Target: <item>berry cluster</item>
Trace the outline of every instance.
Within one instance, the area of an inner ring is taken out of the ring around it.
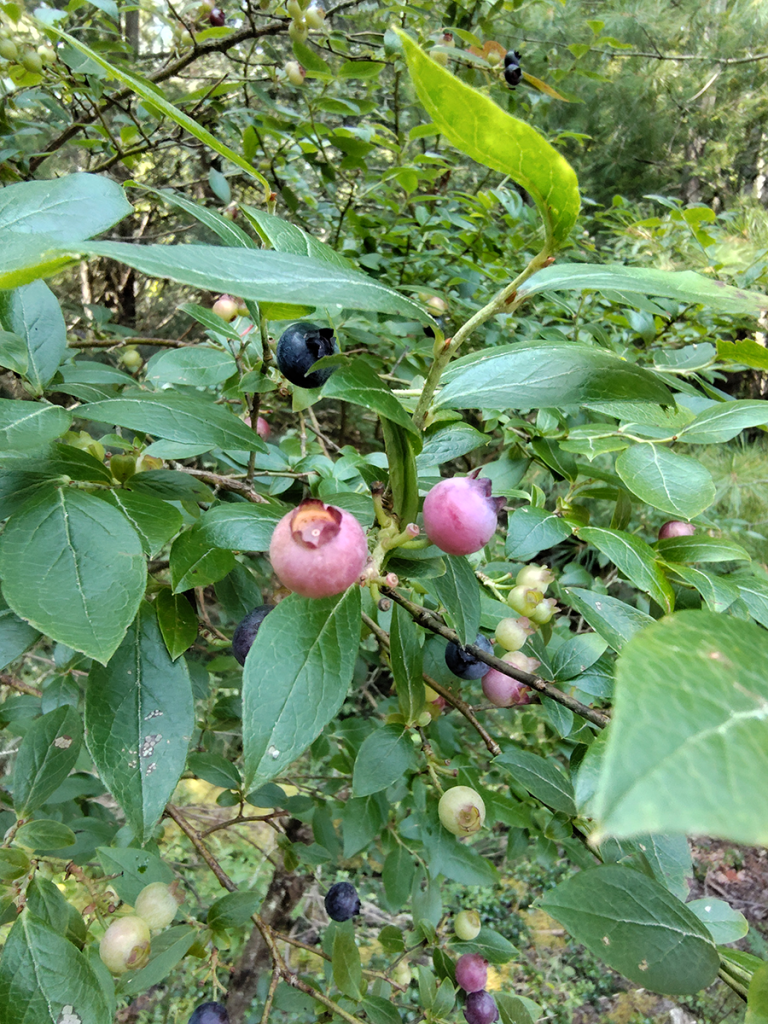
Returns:
[[[307,0],[287,0],[286,7],[291,19],[288,29],[288,34],[294,43],[304,44],[311,30],[319,31],[325,27],[325,10],[321,3],[314,0],[307,6]],[[303,85],[306,75],[306,69],[297,61],[287,61],[284,67],[285,75],[289,82],[295,86]]]
[[[149,959],[151,946],[151,933],[161,931],[168,927],[175,918],[179,904],[183,899],[178,896],[178,883],[174,882],[169,886],[159,881],[143,887],[136,900],[133,913],[115,920],[109,925],[100,942],[99,954],[102,961],[112,974],[118,975],[144,967]]]

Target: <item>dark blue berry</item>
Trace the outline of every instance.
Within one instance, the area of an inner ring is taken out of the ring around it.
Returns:
[[[467,995],[464,1010],[464,1015],[468,1024],[492,1024],[499,1019],[499,1012],[494,999],[487,991],[481,990]]]
[[[223,1004],[216,1002],[209,1002],[199,1005],[193,1012],[189,1019],[188,1024],[229,1024],[229,1019],[227,1011]]]
[[[256,608],[251,612],[239,623],[234,632],[231,645],[234,656],[240,665],[244,665],[248,653],[253,643],[259,628],[265,617],[276,606],[272,605],[263,605]]]
[[[350,882],[339,882],[332,885],[325,898],[325,908],[330,918],[335,921],[342,922],[349,920],[360,912],[361,904],[355,888]]]
[[[433,319],[440,329],[444,334],[447,324],[446,317],[436,316]],[[431,325],[427,325],[424,329],[425,335],[431,338],[435,338],[435,334]]]
[[[523,73],[520,64],[518,51],[509,51],[504,58],[504,77],[508,85],[513,88],[517,86],[522,79]]]
[[[462,679],[480,679],[490,670],[490,666],[478,659],[464,648],[450,641],[445,648],[445,662],[451,672]],[[478,633],[474,644],[489,654],[493,653],[491,642],[484,636]]]
[[[279,370],[294,385],[308,389],[320,387],[331,375],[333,368],[320,369],[308,374],[311,366],[320,358],[336,354],[338,350],[332,330],[308,323],[295,323],[286,329],[278,341],[276,359]]]
[[[213,8],[209,13],[209,24],[214,27],[223,27],[226,22],[226,17],[223,11],[219,8]]]

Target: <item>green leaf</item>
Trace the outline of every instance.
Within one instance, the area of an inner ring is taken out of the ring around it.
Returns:
[[[130,847],[119,847],[115,848],[99,847],[96,852],[104,874],[110,876],[110,885],[121,899],[133,907],[141,890],[147,885],[154,882],[169,884],[174,881],[174,872],[158,856],[146,850]]]
[[[537,272],[521,285],[516,294],[527,297],[547,291],[578,291],[587,290],[619,292],[628,297],[633,295],[667,297],[688,304],[697,303],[711,306],[722,312],[759,316],[768,306],[768,296],[732,287],[690,271],[675,272],[618,265],[572,264],[558,263]]]
[[[21,376],[25,375],[28,367],[28,350],[24,339],[13,333],[0,329],[0,366],[11,370]]]
[[[38,631],[18,617],[10,608],[0,607],[0,669],[4,668],[23,654],[40,635]],[[4,604],[1,599],[0,604]]]
[[[15,240],[26,241],[32,236],[43,235],[47,241],[63,244],[80,241],[101,233],[134,211],[119,184],[106,176],[86,173],[76,173],[48,180],[32,181],[7,185],[0,192],[0,228],[7,242],[10,233],[17,233]],[[7,287],[0,280],[0,287]]]
[[[170,205],[178,208],[189,214],[216,234],[229,247],[257,248],[257,243],[235,223],[213,210],[194,202],[179,192],[169,189],[155,189],[147,186],[134,183],[132,187],[139,188],[143,191],[156,195]],[[180,308],[184,310],[185,303]]]
[[[358,359],[348,365],[339,367],[328,379],[322,389],[323,397],[341,399],[373,410],[418,437],[419,435],[409,415],[396,397],[385,385],[374,370],[363,359]]]
[[[360,632],[360,587],[354,586],[341,596],[323,599],[305,599],[293,594],[280,603],[264,620],[246,660],[243,677],[243,739],[246,791],[274,778],[309,746],[340,708],[347,694],[357,656]]]
[[[210,751],[203,753],[194,753],[189,755],[187,759],[187,766],[197,777],[209,782],[213,785],[219,787],[239,790],[243,784],[238,768],[222,755]]]
[[[81,949],[87,932],[81,915],[72,904],[68,902],[54,883],[43,877],[38,871],[26,889],[26,906],[30,914],[42,921],[58,934],[64,936]]]
[[[263,894],[255,891],[239,891],[229,893],[213,902],[208,910],[207,923],[214,930],[218,931],[230,928],[240,928],[248,924],[253,914],[257,913],[263,901]]]
[[[510,773],[514,779],[530,793],[552,809],[572,816],[576,814],[576,809],[572,784],[565,771],[556,759],[542,757],[523,750],[516,746],[507,745],[493,763],[499,765]]]
[[[673,404],[672,395],[655,375],[608,352],[582,344],[545,341],[519,343],[499,355],[488,349],[455,362],[444,375],[445,386],[436,399],[436,405],[443,408],[526,409],[595,402],[604,399],[632,399],[666,406]]]
[[[508,558],[515,561],[527,561],[533,558],[540,552],[556,545],[571,535],[572,527],[556,513],[532,506],[524,506],[517,509],[509,516],[506,543],[506,553]]]
[[[491,964],[500,965],[507,963],[518,955],[518,949],[503,936],[489,927],[483,926],[475,939],[470,941],[452,941],[451,949],[459,955],[467,953],[478,953]]]
[[[194,643],[198,633],[198,621],[195,613],[186,597],[182,594],[173,594],[169,589],[165,588],[158,593],[155,603],[158,624],[169,654],[174,661]]]
[[[44,804],[66,778],[74,767],[82,744],[83,731],[80,717],[74,708],[64,705],[48,713],[35,721],[26,733],[19,748],[14,765],[14,806],[19,817],[26,817]]]
[[[377,793],[364,798],[347,800],[342,811],[343,835],[343,859],[349,859],[362,851],[378,836],[384,823],[387,819],[389,806],[382,794]]]
[[[367,1017],[371,1020],[372,1024],[402,1024],[402,1019],[397,1009],[387,1000],[380,997],[370,996],[362,1000],[362,1006]]]
[[[656,559],[653,548],[640,538],[620,530],[610,530],[594,527],[584,527],[579,532],[579,537],[591,544],[606,555],[619,570],[637,587],[650,595],[665,612],[671,612],[674,607],[674,593],[670,584]]]
[[[32,850],[55,850],[75,845],[76,837],[73,831],[66,825],[58,821],[46,819],[35,819],[22,826],[15,835],[14,841],[17,845],[26,847]]]
[[[234,554],[230,551],[211,547],[197,529],[194,528],[179,535],[173,543],[170,554],[170,566],[171,580],[174,594],[198,587],[203,587],[222,579],[233,569],[235,562]]]
[[[362,976],[362,968],[359,950],[356,943],[352,922],[348,921],[341,924],[335,923],[332,951],[332,966],[334,982],[339,990],[349,998],[356,1001],[361,998]]]
[[[46,25],[47,31],[54,32],[72,47],[107,71],[110,77],[118,80],[160,112],[208,147],[237,166],[249,176],[258,180],[268,192],[271,188],[266,178],[257,171],[240,155],[221,142],[198,122],[167,100],[160,89],[145,80],[111,64],[99,54],[74,37],[61,30],[56,24]]]
[[[409,72],[419,99],[442,134],[459,150],[479,163],[511,177],[529,193],[536,203],[545,222],[548,237],[554,248],[559,248],[567,239],[578,215],[580,204],[577,177],[568,162],[529,125],[507,114],[488,97],[451,74],[432,59],[402,30],[395,28],[404,48]]]
[[[135,494],[122,489],[114,489],[109,491],[98,491],[97,496],[120,511],[130,523],[140,538],[145,555],[155,556],[164,546],[182,527],[183,517],[178,510],[168,503],[141,493]]]
[[[768,628],[768,581],[759,577],[738,573],[727,577],[728,581],[732,582],[737,586],[741,598],[746,605],[751,616],[764,627]]]
[[[197,387],[206,387],[220,383],[237,373],[237,367],[233,356],[222,349],[203,345],[168,350],[153,357],[147,368],[147,381],[160,388],[167,384],[179,384]]]
[[[494,996],[496,1000],[502,1024],[533,1024],[540,1014],[530,1010],[526,1004],[533,1002],[524,998],[506,993],[495,993]]]
[[[728,903],[722,900],[707,898],[690,901],[687,906],[706,926],[714,942],[720,945],[736,942],[745,936],[749,930],[749,925],[744,915],[730,907]]]
[[[166,649],[152,607],[144,603],[123,642],[106,667],[94,665],[89,674],[86,691],[85,718],[88,748],[101,778],[121,807],[138,841],[145,842],[149,839],[185,767],[188,746],[194,726],[192,690],[186,663],[182,660],[173,663]]]
[[[462,422],[455,422],[441,428],[427,435],[421,452],[417,457],[417,467],[421,470],[434,465],[451,461],[480,447],[488,444],[491,440],[490,436],[482,433],[469,424]]]
[[[422,673],[423,665],[422,649],[419,642],[419,632],[412,618],[401,606],[393,604],[390,631],[390,660],[400,711],[407,726],[414,724],[424,709],[425,701],[425,691]]]
[[[16,920],[6,940],[0,963],[0,1004],[3,1008],[3,1024],[62,1024],[75,1010],[80,1024],[104,1024],[111,1016],[97,975],[85,956],[67,939],[57,934],[46,924],[26,911]]]
[[[733,342],[717,339],[717,354],[718,360],[732,361],[737,364],[763,370],[768,370],[768,350],[762,345],[751,339],[746,339]]]
[[[36,394],[41,394],[44,388],[54,376],[67,349],[66,328],[64,319],[57,299],[44,282],[36,281],[12,291],[0,291],[0,326],[23,339],[27,350],[27,366],[24,374],[32,385]]]
[[[768,1020],[768,964],[764,963],[755,970],[750,981],[747,996],[747,1009],[744,1024],[766,1024]]]
[[[389,419],[385,418],[380,421],[389,467],[389,482],[393,500],[393,509],[402,527],[415,522],[420,504],[417,471],[410,433]]]
[[[479,583],[472,567],[465,557],[444,555],[443,560],[446,566],[446,573],[424,582],[429,592],[435,594],[445,609],[450,623],[459,635],[460,642],[464,644],[475,642],[480,622],[481,608],[480,599],[481,593]]]
[[[147,433],[155,436],[185,443],[201,444],[228,449],[266,452],[266,446],[254,431],[227,409],[200,396],[165,392],[160,394],[145,392],[133,392],[119,397],[85,405],[78,411],[83,418]]]
[[[125,980],[121,988],[121,995],[129,998],[157,985],[165,979],[199,938],[199,929],[183,924],[166,929],[159,935],[153,937],[149,962],[145,967],[129,975]]]
[[[678,440],[691,444],[711,444],[725,442],[738,435],[743,429],[768,423],[768,409],[763,401],[742,401],[723,402],[706,409],[680,431]]]
[[[277,252],[307,257],[330,264],[342,269],[352,268],[351,262],[328,245],[282,218],[250,206],[241,206],[242,211],[262,238]]]
[[[239,344],[242,338],[238,330],[209,308],[189,302],[178,305],[179,311],[187,313],[209,330]]]
[[[0,450],[26,453],[40,449],[67,431],[73,415],[59,406],[8,399],[0,399]]]
[[[339,69],[337,73],[338,78],[342,80],[355,79],[369,79],[377,77],[382,74],[385,64],[368,61],[351,60],[344,63]]]
[[[602,865],[578,873],[545,894],[539,905],[566,928],[574,938],[610,967],[645,989],[670,995],[691,994],[709,986],[718,974],[719,957],[707,929],[691,911],[657,882],[638,871],[618,865]]]
[[[390,910],[396,912],[406,903],[412,887],[415,867],[412,855],[402,845],[397,845],[393,851],[388,854],[384,862],[382,873],[386,898]]]
[[[353,796],[358,797],[365,797],[383,790],[402,778],[414,764],[414,750],[407,731],[400,725],[389,725],[377,729],[365,739],[356,757],[353,774]]]
[[[0,571],[5,599],[15,612],[45,634],[105,664],[117,648],[143,597],[146,579],[146,566],[138,536],[124,516],[90,494],[70,488],[61,490],[51,488],[32,498],[9,521],[0,542]]]
[[[617,662],[615,704],[595,809],[603,833],[624,837],[637,832],[683,832],[721,837],[745,844],[764,844],[768,839],[768,792],[762,782],[768,770],[768,684],[764,669],[768,652],[768,638],[760,626],[704,611],[686,611],[652,624],[626,647]]]
[[[597,633],[587,632],[572,636],[557,648],[552,658],[552,669],[555,680],[564,681],[575,679],[589,668],[601,657],[608,645],[606,640]]]
[[[728,561],[750,561],[750,555],[742,546],[727,538],[715,538],[702,533],[690,536],[674,537],[661,540],[656,543],[655,548],[665,561],[678,563],[701,562],[706,563]]]
[[[654,621],[649,615],[617,599],[580,588],[568,587],[563,591],[567,602],[580,614],[593,629],[603,637],[614,650],[620,651],[633,635]]]
[[[134,474],[124,485],[135,492],[159,499],[171,501],[188,501],[204,503],[211,503],[215,500],[212,490],[201,481],[181,471],[163,470],[153,470]]]
[[[616,460],[616,471],[629,491],[643,501],[660,510],[687,519],[691,519],[706,509],[715,499],[715,486],[709,471],[696,459],[653,444],[636,444],[619,455]]]
[[[260,303],[279,302],[324,308],[337,307],[394,314],[427,323],[431,320],[421,307],[378,281],[356,270],[338,267],[316,259],[268,250],[231,249],[220,246],[188,245],[136,245],[128,243],[102,242],[76,245],[77,253],[114,259],[151,277],[166,278],[201,289],[237,295]]]
[[[210,509],[201,516],[196,528],[200,540],[212,546],[231,550],[264,552],[268,550],[272,534],[277,523],[286,513],[286,507],[264,504],[254,505],[241,503],[233,504],[219,504]]]
[[[740,596],[739,589],[729,580],[716,574],[692,567],[668,563],[668,570],[674,579],[694,587],[703,598],[710,611],[717,612],[723,612],[731,606]]]
[[[480,855],[471,847],[463,844],[443,827],[439,820],[436,803],[431,801],[425,812],[410,817],[408,821],[413,834],[402,824],[400,828],[401,834],[410,838],[418,839],[423,845],[431,879],[436,879],[440,874],[463,885],[495,885],[498,881],[499,875],[494,865]],[[418,916],[427,917],[426,913],[418,914],[414,904],[414,921]],[[438,922],[442,914],[442,908],[438,906],[436,916]],[[433,881],[437,895],[439,900],[439,889]]]

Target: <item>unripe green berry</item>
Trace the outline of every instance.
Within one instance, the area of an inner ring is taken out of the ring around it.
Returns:
[[[409,965],[406,961],[400,961],[392,973],[392,977],[395,982],[402,986],[407,987],[412,979],[412,971]]]
[[[444,827],[453,834],[459,836],[469,836],[478,831],[483,825],[485,818],[485,806],[483,800],[477,792],[469,787],[463,786],[457,786],[446,791],[441,798],[438,807],[439,818]]]
[[[305,43],[307,39],[309,31],[309,27],[305,17],[292,20],[289,26],[288,31],[289,36],[293,42]]]
[[[307,24],[310,29],[319,29],[323,27],[326,15],[323,7],[317,4],[312,4],[306,11],[304,16]]]
[[[521,649],[525,643],[528,636],[535,632],[528,618],[510,618],[501,619],[496,628],[495,636],[498,643],[507,651],[513,651]]]
[[[543,594],[540,590],[534,589],[524,585],[518,585],[511,590],[507,596],[507,604],[521,616],[531,617],[531,613],[543,599]]]
[[[116,454],[111,456],[109,466],[113,476],[119,483],[123,483],[135,474],[136,470],[136,460],[133,455],[125,454]]]
[[[548,587],[554,580],[554,575],[547,566],[539,566],[534,564],[530,564],[523,567],[518,573],[516,579],[516,584],[539,590],[544,595]]]
[[[112,974],[118,975],[144,967],[150,957],[150,929],[146,922],[136,914],[112,921],[100,942],[99,954],[102,961]]]
[[[288,81],[295,86],[302,86],[304,83],[306,72],[302,65],[296,61],[290,61],[285,64],[285,71]]]
[[[557,609],[556,599],[553,598],[549,599],[543,599],[529,614],[530,620],[538,625],[543,625],[549,622],[555,616]]]
[[[302,15],[302,7],[298,0],[287,0],[286,7],[289,16],[293,19],[299,19]]]
[[[38,74],[42,72],[43,66],[41,58],[35,51],[27,50],[21,55],[21,64],[30,73]]]
[[[120,360],[125,367],[130,370],[134,370],[140,368],[143,364],[143,359],[138,350],[134,346],[129,346],[123,350]]]
[[[9,61],[15,61],[18,56],[18,49],[14,41],[8,38],[0,39],[0,57]]]
[[[463,910],[454,918],[454,932],[459,939],[463,941],[471,941],[475,939],[481,930],[481,924],[479,914],[475,911],[467,911]]]
[[[238,302],[229,295],[221,295],[214,303],[212,307],[212,312],[220,317],[227,322],[231,322],[237,315],[238,309]]]
[[[45,45],[40,45],[37,50],[37,52],[41,59],[44,65],[49,65],[55,62],[57,58],[56,52],[52,47]]]
[[[172,888],[161,882],[154,882],[144,887],[135,901],[134,908],[136,914],[146,922],[152,931],[165,929],[170,925],[176,915],[179,903]]]

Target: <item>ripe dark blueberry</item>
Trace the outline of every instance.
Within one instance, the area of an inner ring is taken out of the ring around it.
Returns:
[[[320,369],[308,374],[311,366],[322,357],[336,354],[338,350],[333,331],[310,323],[295,323],[286,329],[278,341],[276,359],[279,370],[294,385],[309,389],[320,387],[331,375],[333,368]]]
[[[253,643],[259,628],[265,617],[276,606],[272,605],[263,605],[256,608],[251,612],[239,623],[234,632],[232,640],[232,653],[240,665],[244,665],[248,653]]]
[[[434,318],[435,322],[442,332],[444,333],[447,325],[447,318],[440,316],[435,316]],[[433,329],[429,324],[424,328],[424,332],[427,337],[433,338],[435,337],[435,333]]]
[[[361,904],[355,888],[350,882],[339,882],[332,885],[325,898],[325,908],[330,918],[335,921],[342,922],[349,920],[360,912]]]
[[[229,1024],[229,1019],[227,1011],[223,1004],[216,1002],[209,1002],[199,1005],[193,1012],[189,1019],[188,1024]]]
[[[223,11],[219,8],[213,8],[209,13],[209,24],[214,27],[223,27],[226,22],[226,17]]]
[[[480,679],[490,670],[490,666],[475,657],[465,649],[450,641],[445,648],[445,662],[450,671],[460,678],[465,679]],[[493,653],[491,642],[484,636],[478,633],[474,643],[489,654]]]
[[[520,64],[519,57],[520,55],[518,51],[509,51],[504,58],[504,78],[508,85],[513,88],[517,86],[522,79],[523,73]]]
[[[466,999],[464,1010],[464,1015],[468,1024],[492,1024],[499,1019],[498,1009],[492,996],[486,991],[471,992]]]

